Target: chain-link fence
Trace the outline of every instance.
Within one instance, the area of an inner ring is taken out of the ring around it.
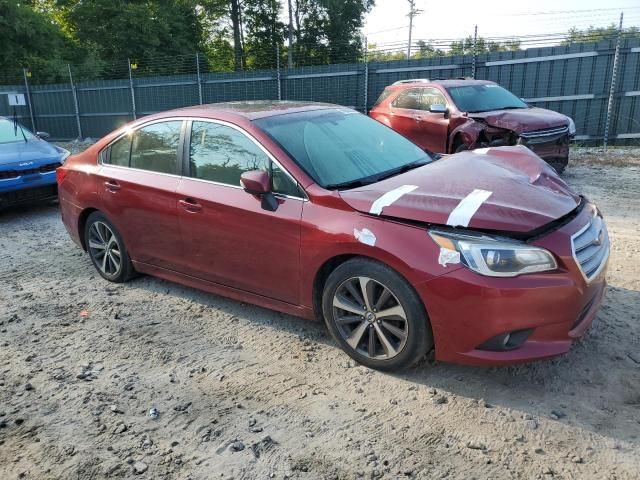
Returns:
[[[567,43],[563,36],[534,36],[506,39],[482,39],[483,45],[471,38],[456,45],[450,40],[419,40],[412,44],[411,56],[406,58],[407,45],[400,43],[367,49],[360,46],[327,47],[326,52],[296,44],[291,57],[278,46],[255,53],[243,63],[243,71],[220,71],[234,66],[221,67],[215,56],[199,53],[177,57],[122,61],[114,64],[78,65],[61,65],[54,76],[59,83],[45,83],[51,75],[44,80],[26,69],[0,73],[0,115],[11,116],[16,113],[20,121],[36,130],[49,132],[53,139],[96,138],[133,119],[156,112],[184,106],[228,101],[270,99],[319,101],[340,104],[367,112],[385,87],[399,79],[471,77],[496,81],[533,105],[561,112],[575,119],[578,142],[597,145],[607,141],[619,145],[640,145],[640,37],[619,32],[589,43]],[[9,106],[7,94],[24,93],[26,100],[25,106]]]

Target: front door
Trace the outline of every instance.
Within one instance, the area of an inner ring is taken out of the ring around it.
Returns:
[[[444,96],[438,89],[430,87],[422,88],[421,111],[416,113],[416,118],[418,125],[418,135],[421,139],[421,147],[435,153],[446,153],[449,123],[448,114],[432,112],[429,111],[431,106],[437,104],[447,106],[447,102]]]
[[[122,137],[110,145],[102,154],[103,164],[99,172],[100,180],[98,186],[104,212],[122,234],[132,260],[170,269],[177,269],[180,262],[182,244],[178,226],[176,192],[180,180],[179,155],[183,120],[153,122]]]
[[[421,133],[419,122],[416,118],[424,112],[421,111],[422,93],[420,88],[412,88],[401,93],[392,103],[390,108],[392,128],[422,148],[426,148],[425,140]]]
[[[178,188],[178,215],[184,248],[184,272],[192,276],[293,304],[299,304],[300,286],[300,227],[304,195],[292,178],[275,163],[260,145],[237,127],[222,123],[202,120],[192,122],[189,146],[187,171]],[[263,209],[260,199],[244,191],[240,184],[240,174],[251,170],[265,170],[271,172],[272,186],[278,201],[278,207],[274,212]]]

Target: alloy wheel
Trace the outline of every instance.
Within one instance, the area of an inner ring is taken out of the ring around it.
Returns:
[[[96,221],[91,226],[89,230],[89,235],[88,244],[91,256],[102,273],[110,277],[118,275],[122,266],[122,253],[116,237],[114,233],[108,225],[100,221]]]
[[[339,332],[348,345],[361,355],[378,360],[388,360],[399,354],[405,346],[409,334],[407,317],[404,309],[392,291],[380,282],[364,276],[356,276],[348,279],[338,286],[333,298],[333,316]]]

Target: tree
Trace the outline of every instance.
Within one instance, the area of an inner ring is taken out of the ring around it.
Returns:
[[[571,28],[562,44],[567,45],[573,43],[594,43],[608,39],[615,39],[618,34],[618,26],[612,23],[607,27],[598,27],[598,28],[591,26],[585,29],[579,29],[575,27]],[[628,38],[633,37],[640,37],[640,30],[636,27],[632,27],[623,29],[623,36]]]
[[[521,43],[519,40],[510,40],[503,42],[488,41],[482,37],[478,37],[476,43],[476,48],[475,50],[477,54],[506,51],[516,51],[520,49]],[[452,42],[450,45],[450,55],[473,55],[474,51],[473,44],[473,36],[469,36],[464,39]]]
[[[280,0],[244,0],[243,5],[243,16],[247,40],[244,44],[248,67],[257,68],[271,68],[274,63],[277,47],[282,46],[284,41],[285,24],[279,20],[279,14],[282,8]]]
[[[10,0],[0,0],[0,36],[2,43],[0,50],[0,69],[6,74],[11,73],[10,80],[15,81],[22,77],[22,68],[27,68],[35,73],[39,81],[48,82],[60,81],[61,77],[66,76],[66,64],[73,59],[80,53],[55,25],[51,24],[45,15],[34,10],[29,3],[20,3]]]

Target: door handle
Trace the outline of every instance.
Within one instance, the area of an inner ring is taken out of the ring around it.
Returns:
[[[423,117],[419,116],[416,116],[415,119],[416,122],[421,122],[423,121]]]
[[[114,193],[120,190],[120,185],[114,180],[108,180],[104,182],[107,191]]]
[[[202,205],[196,202],[194,199],[190,198],[185,198],[187,199],[182,199],[177,202],[186,210],[186,211],[194,213],[202,211]]]

